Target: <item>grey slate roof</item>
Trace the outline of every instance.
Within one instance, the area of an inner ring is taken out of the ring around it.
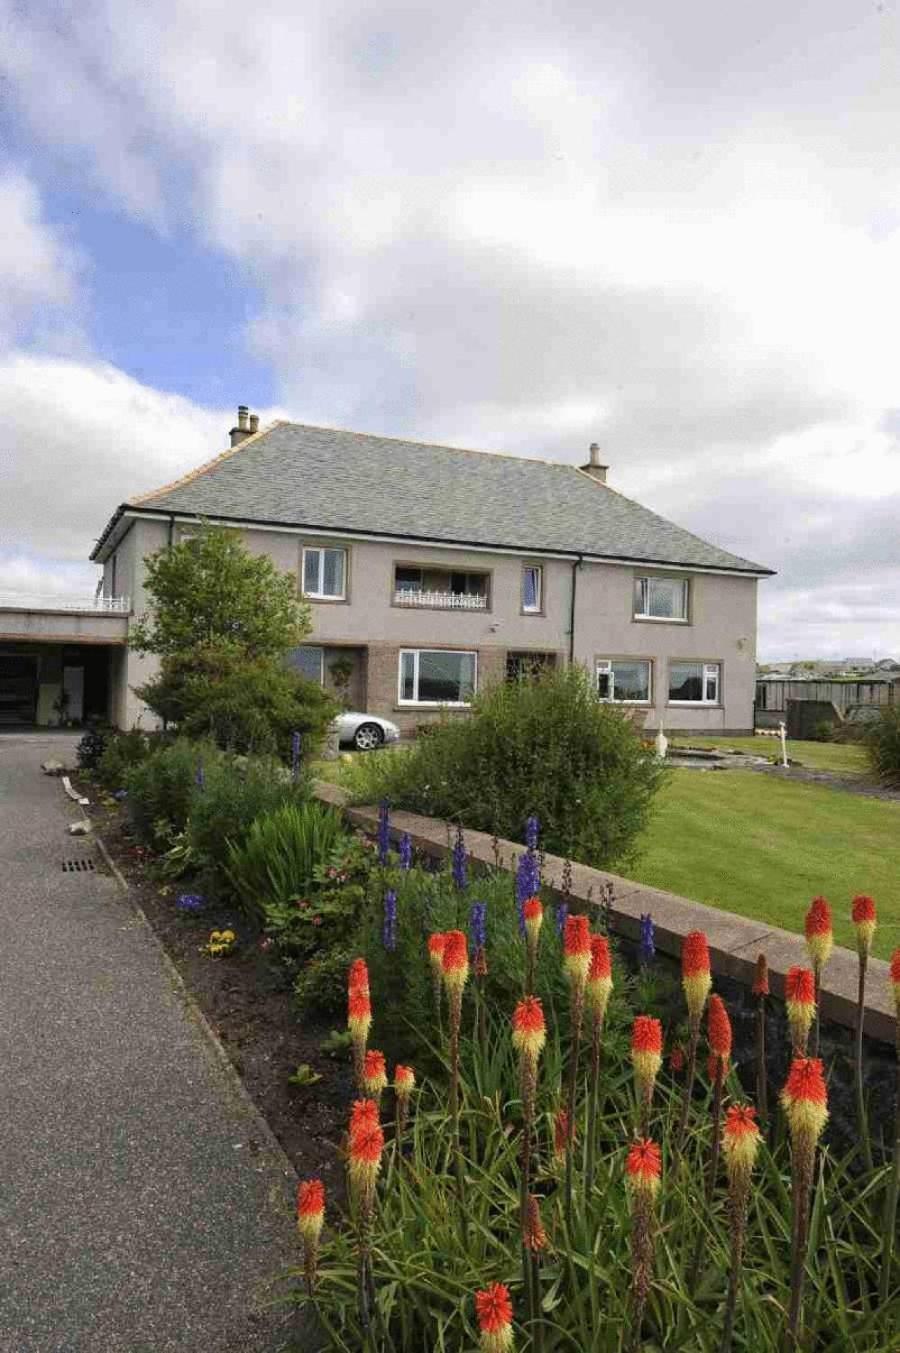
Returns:
[[[131,503],[144,509],[394,536],[511,548],[522,552],[580,554],[761,573],[771,571],[706,542],[578,471],[571,465],[457,449],[279,421],[177,483]]]

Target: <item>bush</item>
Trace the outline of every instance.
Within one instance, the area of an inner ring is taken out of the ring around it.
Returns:
[[[386,797],[396,807],[463,822],[466,826],[520,840],[526,818],[533,813],[540,818],[545,849],[596,867],[622,866],[633,859],[636,843],[665,772],[626,714],[598,701],[586,669],[575,665],[539,674],[532,680],[494,686],[476,697],[470,719],[444,722],[407,753],[362,759],[347,775],[346,782],[354,800],[374,802]]]
[[[112,733],[107,738],[96,767],[97,777],[103,786],[113,792],[124,788],[129,770],[143,762],[150,756],[154,743],[146,734],[137,729],[133,729],[127,732]]]
[[[878,719],[866,728],[865,739],[870,764],[874,773],[881,783],[889,787],[900,788],[900,705],[885,706],[880,712]]]
[[[811,740],[819,742],[829,742],[833,740],[834,726],[829,720],[825,719],[817,721],[813,728],[811,735]]]
[[[221,896],[227,896],[233,887],[227,869],[229,846],[243,844],[254,821],[273,812],[285,804],[301,804],[308,795],[308,782],[291,783],[279,762],[270,758],[220,757],[204,768],[204,787],[192,797],[186,832],[186,849],[191,863],[204,874],[204,886]]]
[[[314,800],[300,805],[288,804],[253,823],[243,843],[229,845],[226,868],[238,901],[248,915],[263,922],[267,908],[284,906],[308,893],[345,837],[336,814]]]
[[[164,850],[172,844],[175,837],[186,830],[195,797],[198,793],[197,774],[200,766],[207,775],[223,754],[211,743],[180,739],[161,747],[146,759],[129,770],[126,777],[129,813],[134,827],[142,840],[156,850]]]
[[[109,730],[97,727],[91,727],[82,737],[76,747],[77,766],[83,771],[92,772],[97,769],[111,735]]]
[[[294,990],[297,1007],[300,1013],[339,1017],[345,1017],[347,1000],[346,990],[347,974],[355,952],[345,946],[334,946],[312,957],[304,964],[296,978]]]

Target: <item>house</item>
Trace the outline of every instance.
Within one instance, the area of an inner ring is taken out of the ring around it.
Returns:
[[[594,445],[587,463],[580,466],[458,449],[280,421],[261,429],[243,406],[226,451],[173,483],[123,504],[113,514],[90,557],[103,565],[103,593],[109,600],[127,594],[136,615],[145,607],[143,558],[207,521],[237,528],[249,550],[268,554],[281,569],[295,575],[313,613],[313,633],[291,659],[305,674],[331,687],[342,683],[351,706],[389,717],[408,733],[449,710],[464,711],[476,690],[541,663],[582,662],[595,674],[599,696],[642,712],[648,727],[738,732],[753,728],[757,581],[772,571],[711,545],[616,492]],[[122,728],[150,720],[131,689],[149,677],[153,660],[124,647],[113,655],[111,714]]]

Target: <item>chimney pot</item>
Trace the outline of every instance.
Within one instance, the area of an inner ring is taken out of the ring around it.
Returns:
[[[608,466],[601,463],[599,443],[591,442],[589,449],[589,463],[581,466],[581,470],[602,483],[606,483]]]
[[[247,406],[240,405],[238,408],[238,427],[242,430],[248,430],[248,415],[249,411]]]
[[[241,405],[238,408],[238,418],[237,425],[230,430],[229,434],[231,447],[233,448],[250,435],[249,420],[248,416],[249,412],[247,406]]]
[[[251,435],[258,432],[259,424],[259,416],[255,414],[251,414],[249,418],[249,430]]]

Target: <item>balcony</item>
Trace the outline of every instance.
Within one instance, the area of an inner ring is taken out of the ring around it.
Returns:
[[[400,589],[394,591],[394,604],[401,607],[474,611],[486,611],[488,607],[488,599],[486,595],[447,591]]]

